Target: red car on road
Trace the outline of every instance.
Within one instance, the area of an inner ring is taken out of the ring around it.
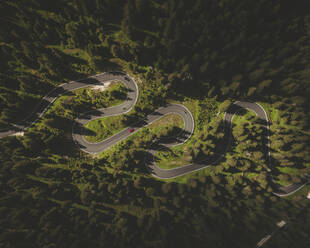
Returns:
[[[129,130],[130,133],[134,132],[134,128],[132,128],[130,129]]]

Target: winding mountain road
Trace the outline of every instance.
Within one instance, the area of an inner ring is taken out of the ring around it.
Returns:
[[[135,132],[168,114],[174,113],[182,117],[184,124],[182,132],[168,144],[155,144],[148,149],[145,163],[153,176],[164,179],[174,178],[206,168],[217,162],[223,158],[230,145],[231,137],[231,126],[234,115],[242,109],[248,109],[254,112],[259,118],[265,126],[266,146],[266,155],[270,162],[270,154],[269,127],[267,114],[262,106],[257,103],[240,101],[233,103],[225,114],[224,119],[225,134],[224,139],[227,139],[226,146],[222,153],[216,158],[211,161],[205,161],[202,163],[195,163],[186,165],[172,169],[162,169],[156,165],[156,153],[159,145],[162,147],[171,147],[186,142],[192,135],[194,128],[194,120],[192,114],[185,106],[177,104],[169,104],[156,110],[155,112],[149,115],[143,120],[98,143],[90,143],[85,140],[83,134],[83,128],[86,123],[92,120],[104,117],[119,115],[127,113],[133,108],[137,101],[139,93],[137,85],[133,78],[122,72],[107,72],[84,79],[70,82],[57,87],[46,95],[32,113],[20,124],[12,124],[12,130],[0,131],[0,138],[16,134],[17,132],[24,131],[35,123],[43,115],[50,105],[60,96],[66,92],[95,85],[101,85],[108,81],[116,80],[123,82],[128,91],[127,98],[123,103],[119,105],[82,114],[76,121],[72,128],[72,135],[73,139],[80,149],[85,152],[95,154],[104,151],[134,133],[129,132],[130,128],[135,128]],[[304,182],[283,187],[279,187],[273,193],[278,196],[284,196],[289,195],[297,191],[310,181],[308,177]]]

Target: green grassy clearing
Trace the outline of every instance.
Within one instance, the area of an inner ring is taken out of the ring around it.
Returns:
[[[190,164],[192,161],[192,157],[188,149],[187,150],[185,146],[185,151],[182,146],[183,145],[180,145],[172,148],[166,151],[160,151],[156,153],[156,155],[159,160],[157,163],[158,166],[164,169],[169,169],[178,167],[183,165]]]
[[[168,127],[174,127],[183,128],[184,126],[183,120],[182,117],[176,114],[169,114],[165,116],[149,125],[148,128],[152,131],[150,132],[158,133],[156,132],[161,132]]]
[[[94,132],[95,134],[96,135],[84,136],[87,141],[90,142],[99,142],[111,136],[116,133],[117,133],[126,127],[124,123],[123,124],[124,117],[123,115],[119,115],[117,116],[105,117],[88,122],[85,126],[88,129]]]

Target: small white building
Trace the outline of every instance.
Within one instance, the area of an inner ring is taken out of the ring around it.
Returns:
[[[286,223],[286,222],[282,220],[283,221],[278,222],[277,225],[279,228],[283,227]]]

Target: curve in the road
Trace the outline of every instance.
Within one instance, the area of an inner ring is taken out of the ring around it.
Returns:
[[[43,115],[50,105],[60,96],[66,92],[98,84],[102,84],[105,82],[115,80],[121,81],[126,87],[128,91],[127,99],[122,104],[108,108],[100,109],[83,114],[75,120],[75,123],[72,128],[72,137],[76,144],[84,151],[88,153],[98,153],[109,148],[124,139],[133,134],[129,130],[134,127],[135,132],[168,114],[173,113],[180,115],[183,119],[184,125],[183,131],[179,134],[177,139],[167,144],[159,144],[162,146],[169,147],[181,144],[187,141],[192,135],[194,128],[194,120],[192,114],[185,106],[177,104],[170,104],[158,109],[153,113],[147,116],[144,120],[126,128],[118,133],[98,143],[89,143],[84,138],[82,129],[87,122],[99,118],[124,114],[130,111],[137,101],[139,92],[135,80],[128,75],[122,72],[110,72],[100,74],[84,79],[70,82],[57,87],[46,95],[37,107],[26,120],[19,124],[12,125],[15,129],[0,132],[0,138],[6,136],[13,135],[18,132],[24,131],[31,126]],[[157,150],[154,145],[148,150],[145,162],[152,175],[159,178],[166,179],[178,177],[187,174],[206,168],[222,159],[230,145],[231,137],[231,126],[234,115],[242,109],[248,109],[254,112],[262,121],[265,126],[266,132],[267,149],[266,153],[270,164],[269,137],[269,127],[267,114],[262,106],[257,103],[251,102],[239,101],[232,104],[224,116],[225,138],[227,139],[226,146],[222,153],[214,160],[201,163],[194,163],[171,169],[162,169],[156,165],[155,159]],[[299,184],[294,184],[284,187],[278,187],[274,194],[278,196],[285,196],[294,193],[303,187],[308,182],[304,182]]]

